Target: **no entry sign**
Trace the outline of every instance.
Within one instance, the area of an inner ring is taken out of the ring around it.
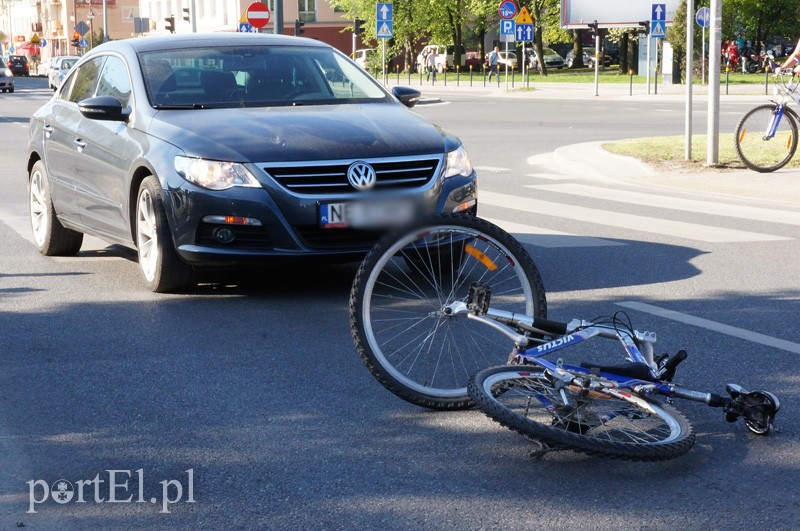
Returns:
[[[247,22],[252,26],[259,29],[265,27],[268,23],[270,19],[270,12],[268,6],[261,2],[254,2],[248,6],[246,12]]]

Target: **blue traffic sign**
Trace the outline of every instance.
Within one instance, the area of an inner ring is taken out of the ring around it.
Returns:
[[[238,27],[238,31],[240,32],[251,33],[259,33],[259,29],[255,27],[248,23],[240,23]]]
[[[376,21],[393,21],[393,3],[376,3]]]
[[[702,7],[697,10],[696,17],[696,21],[698,25],[702,28],[707,28],[710,24],[710,18],[711,16],[709,7]]]
[[[504,0],[499,4],[498,12],[501,18],[505,20],[512,19],[517,15],[518,9],[516,3],[512,0]]]
[[[533,32],[534,34],[533,24],[517,24],[515,30],[515,40],[518,42],[528,42],[533,41]]]
[[[79,42],[79,47],[83,49],[88,48],[88,40],[86,39],[80,39]]]
[[[45,39],[41,39],[40,44],[41,47],[46,47],[47,45],[47,40]]]
[[[393,38],[393,23],[390,19],[389,21],[383,21],[379,22],[377,29],[377,38]]]
[[[515,29],[515,24],[514,20],[500,20],[500,35],[515,35],[514,27]]]
[[[666,4],[652,4],[652,15],[651,20],[656,21],[666,21]]]
[[[664,20],[653,20],[651,23],[651,27],[650,36],[653,38],[666,38],[666,26]]]

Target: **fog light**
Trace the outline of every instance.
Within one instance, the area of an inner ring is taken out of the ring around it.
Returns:
[[[231,229],[227,227],[218,227],[212,231],[212,235],[216,241],[222,244],[230,244],[235,240],[236,236],[235,232]]]
[[[463,212],[467,210],[468,210],[476,205],[476,201],[477,200],[474,199],[467,201],[460,204],[453,209],[454,214],[455,213]]]

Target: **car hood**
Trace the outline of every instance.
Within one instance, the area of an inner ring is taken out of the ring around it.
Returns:
[[[303,106],[286,107],[177,110],[164,110],[157,112],[148,128],[150,134],[175,145],[189,156],[238,162],[326,160],[437,154],[458,148],[458,142],[418,115],[393,102],[384,104]]]

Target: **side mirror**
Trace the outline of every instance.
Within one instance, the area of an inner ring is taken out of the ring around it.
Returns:
[[[418,103],[421,98],[421,92],[413,88],[400,86],[396,86],[392,88],[392,94],[403,104],[408,108],[412,108]]]
[[[82,115],[90,119],[108,121],[118,121],[127,122],[130,115],[129,108],[123,109],[122,104],[118,99],[112,96],[97,96],[99,97],[88,98],[79,102],[79,109]]]

